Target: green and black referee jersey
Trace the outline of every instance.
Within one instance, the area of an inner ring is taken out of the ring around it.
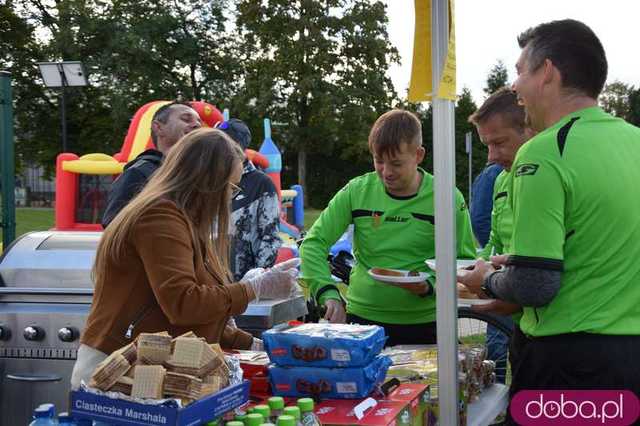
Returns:
[[[497,255],[510,253],[510,244],[512,236],[513,224],[513,215],[510,203],[508,199],[508,194],[511,189],[513,172],[504,169],[497,177],[494,184],[493,197],[493,205],[491,215],[491,228],[489,240],[478,256],[486,261],[490,260],[491,255]]]
[[[543,336],[581,332],[612,335],[640,335],[640,129],[606,113],[598,107],[590,107],[570,114],[526,143],[518,152],[513,168],[512,206],[514,215],[510,257],[507,264],[563,271],[559,292],[548,305],[538,308],[525,307],[521,325],[522,331],[531,336]]]
[[[339,299],[338,293],[333,285],[327,260],[327,254],[331,245],[340,237],[350,224],[354,224],[353,247],[356,263],[351,272],[347,296],[347,312],[368,320],[391,324],[417,324],[435,321],[435,296],[419,297],[399,287],[374,280],[368,273],[369,269],[375,267],[429,272],[424,260],[435,257],[435,230],[433,176],[419,168],[423,178],[417,194],[406,197],[398,197],[390,195],[375,172],[368,173],[353,179],[334,196],[308,233],[301,247],[302,277],[321,305],[328,298]],[[475,258],[475,245],[468,210],[462,194],[456,190],[456,202],[457,249],[459,258]],[[432,275],[428,280],[435,281]]]

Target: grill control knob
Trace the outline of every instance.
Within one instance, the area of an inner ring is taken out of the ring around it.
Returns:
[[[43,329],[39,327],[35,326],[29,326],[24,329],[23,335],[26,340],[32,341],[36,341],[41,340],[45,337],[45,333]]]
[[[11,332],[10,329],[5,326],[0,326],[0,341],[4,341],[9,340],[11,336]]]
[[[61,341],[66,342],[72,342],[77,339],[77,338],[79,334],[77,329],[73,327],[62,327],[58,332],[58,336]]]

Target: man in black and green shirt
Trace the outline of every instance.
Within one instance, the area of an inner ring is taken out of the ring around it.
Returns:
[[[435,281],[432,274],[429,278],[430,283],[412,284],[403,287],[374,280],[367,272],[373,267],[429,272],[424,260],[435,257],[435,242],[433,177],[418,166],[425,157],[420,122],[411,112],[393,109],[379,117],[369,134],[369,148],[373,156],[375,171],[355,178],[337,193],[310,230],[301,247],[302,277],[309,286],[318,303],[327,307],[325,318],[335,323],[350,322],[383,325],[388,336],[387,345],[435,342],[435,297],[431,286]],[[350,224],[354,224],[353,243],[356,264],[351,273],[347,296],[346,312],[331,276],[327,258],[328,249],[340,237]],[[456,214],[458,258],[475,258],[475,249],[467,207],[461,193],[456,191]]]
[[[640,395],[640,365],[637,361],[640,345],[640,169],[640,129],[606,113],[597,106],[597,98],[606,80],[607,63],[603,47],[595,34],[585,25],[572,19],[542,24],[523,33],[518,40],[523,50],[516,66],[519,75],[514,87],[534,128],[541,132],[519,150],[515,161],[512,187],[513,229],[510,251],[503,270],[494,273],[489,265],[479,262],[464,283],[490,296],[524,305],[524,313],[520,325],[528,340],[521,354],[523,367],[513,378],[515,389],[629,389]]]
[[[510,206],[509,194],[512,177],[512,167],[518,150],[533,134],[525,124],[525,114],[523,106],[519,105],[515,92],[506,87],[496,91],[484,101],[480,108],[469,117],[469,121],[476,126],[480,140],[488,148],[488,161],[504,168],[495,180],[492,195],[493,205],[491,213],[491,225],[488,241],[479,254],[482,259],[489,261],[492,255],[501,255],[510,252],[513,224],[513,213]],[[490,324],[487,327],[487,358],[496,361],[496,375],[499,382],[504,383],[506,379],[507,365],[507,348],[509,348],[509,360],[513,371],[518,366],[517,353],[523,339],[519,326],[521,308],[517,305],[511,305],[510,309],[517,310],[511,315],[496,315],[495,319],[514,331],[511,346],[507,336]],[[494,302],[487,305],[478,305],[475,309],[493,313],[499,303],[504,308],[504,302]]]

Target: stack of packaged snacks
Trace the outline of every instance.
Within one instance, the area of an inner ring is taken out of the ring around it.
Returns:
[[[433,345],[417,349],[405,349],[401,347],[394,347],[386,349],[383,353],[389,356],[394,363],[388,370],[386,379],[396,378],[403,383],[420,383],[430,385],[431,392],[430,407],[427,424],[436,424],[439,410],[438,391],[437,347]],[[459,412],[460,424],[466,424],[466,408],[468,404],[477,400],[484,389],[494,383],[496,379],[494,362],[486,359],[487,354],[485,346],[471,346],[459,346],[458,358]]]
[[[230,371],[226,363],[223,352],[218,345],[211,345],[191,332],[173,339],[167,332],[159,333],[141,333],[134,342],[111,354],[95,370],[88,386],[104,391],[118,392],[134,398],[151,399],[160,399],[166,397],[179,398],[185,406],[202,397],[216,392],[229,384]]]
[[[383,380],[391,361],[388,357],[380,354],[386,339],[383,328],[377,326],[337,324],[283,324],[263,333],[262,337],[272,365],[268,368],[273,394],[285,396],[312,396],[343,399],[366,397]]]

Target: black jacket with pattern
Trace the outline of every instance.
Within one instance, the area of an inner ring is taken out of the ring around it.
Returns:
[[[251,162],[245,160],[243,174],[239,185],[243,190],[232,200],[231,233],[232,239],[231,262],[231,270],[236,281],[241,279],[248,270],[258,267],[268,268],[274,265],[282,241],[278,235],[279,227],[279,202],[275,186],[270,178],[263,172],[255,168]]]

